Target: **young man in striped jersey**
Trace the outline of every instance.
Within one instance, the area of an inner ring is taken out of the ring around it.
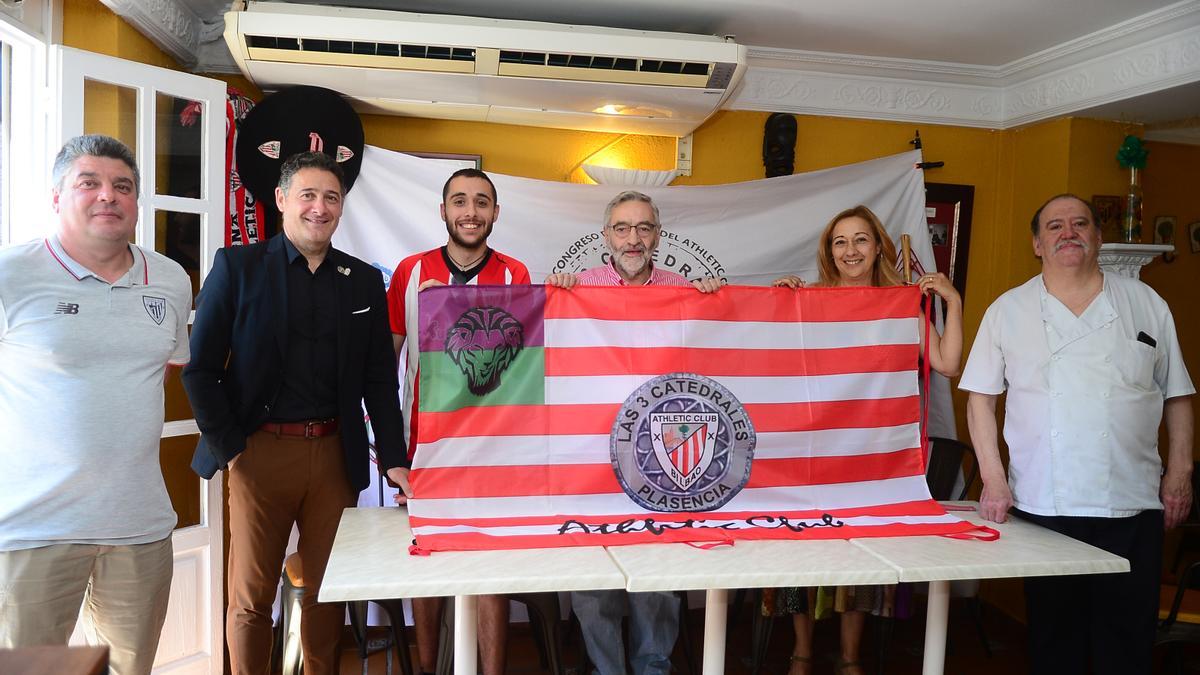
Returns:
[[[487,240],[500,213],[495,187],[488,175],[476,168],[458,170],[445,182],[440,210],[448,232],[446,245],[405,258],[394,272],[388,291],[388,306],[397,360],[401,357],[406,337],[417,332],[417,293],[431,286],[465,284],[497,285],[502,284],[530,284],[529,272],[523,263],[488,247]],[[483,672],[488,675],[504,672],[509,604],[506,596],[491,595],[479,597],[479,639]],[[439,619],[444,599],[438,598],[413,599],[414,617],[420,665],[422,672],[433,672],[436,666]],[[415,449],[417,440],[417,351],[410,348],[407,359],[403,411],[406,441]]]
[[[677,637],[679,621],[679,598],[672,592],[626,593],[618,589],[572,592],[572,605],[580,621],[588,655],[599,675],[622,675],[627,672],[625,651],[621,635],[621,619],[628,605],[632,673],[636,675],[669,675],[671,667],[670,657]],[[608,264],[586,270],[578,274],[564,273],[550,274],[545,284],[568,289],[577,284],[603,286],[683,286],[692,285],[702,292],[715,292],[724,284],[720,279],[707,278],[691,282],[679,274],[654,266],[652,258],[660,240],[661,224],[658,209],[649,196],[635,191],[625,191],[613,198],[606,207],[602,234],[609,252]]]

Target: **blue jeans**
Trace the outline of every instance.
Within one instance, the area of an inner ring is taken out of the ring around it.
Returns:
[[[621,633],[621,620],[627,602],[630,616],[629,629],[632,658],[631,663],[634,675],[669,675],[671,667],[670,657],[677,637],[679,625],[679,599],[671,592],[628,593],[621,590],[576,591],[571,594],[573,608],[580,621],[588,655],[600,675],[625,675],[625,653]]]

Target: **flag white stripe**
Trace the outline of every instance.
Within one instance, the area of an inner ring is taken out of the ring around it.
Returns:
[[[741,349],[824,349],[919,343],[918,318],[910,318],[849,322],[771,322],[692,320],[672,321],[624,321],[592,319],[545,319],[545,346],[552,347],[677,347]]]
[[[858,373],[820,376],[764,377],[716,376],[711,378],[726,387],[742,405],[805,402],[814,403],[818,402],[883,399],[918,395],[918,377],[914,371]],[[545,400],[548,405],[575,404],[611,404],[622,403],[640,386],[659,374],[639,375],[559,376],[545,377]]]
[[[542,524],[537,525],[491,526],[450,525],[446,526],[434,525],[413,527],[413,532],[417,535],[462,534],[482,534],[501,537],[507,536],[558,535],[561,524]],[[961,518],[948,514],[921,516],[890,516],[886,517],[864,516],[837,519],[847,526],[858,527],[901,525],[943,524],[960,522]],[[727,526],[731,529],[742,530],[759,529],[748,524],[743,520],[710,517],[697,519],[698,523],[711,527]],[[797,520],[792,523],[819,523],[819,520]],[[602,536],[597,543],[603,543]]]
[[[567,435],[552,437],[537,435],[507,436],[481,436],[446,438],[419,446],[417,466],[421,468],[484,466],[541,466],[547,462],[558,464],[610,464],[610,438],[608,434],[598,435]],[[798,457],[827,457],[860,455],[891,452],[916,447],[919,443],[919,424],[914,423],[892,427],[836,429],[814,431],[758,433],[754,457],[758,459],[782,459]]]
[[[744,489],[720,509],[725,512],[742,511],[769,513],[816,509],[830,510],[862,507],[930,499],[924,475],[890,479],[833,484]],[[657,512],[637,507],[624,492],[618,493],[583,495],[557,495],[510,497],[420,499],[420,518],[448,518],[469,521],[479,518],[539,517],[551,514],[573,514],[581,516],[609,516]]]

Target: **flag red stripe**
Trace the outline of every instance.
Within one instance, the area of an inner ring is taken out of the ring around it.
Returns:
[[[414,469],[410,472],[410,481],[416,497],[422,499],[458,498],[517,497],[543,495],[609,494],[622,492],[611,464],[561,464],[534,466],[481,466]]]
[[[894,452],[852,456],[775,459],[755,459],[746,488],[762,488],[827,484],[881,480],[922,474],[924,469],[922,452],[919,447]]]
[[[762,511],[722,511],[718,513],[696,512],[658,512],[651,514],[602,515],[598,516],[580,515],[565,516],[558,514],[512,518],[474,518],[465,523],[460,518],[435,518],[410,515],[410,525],[415,528],[425,526],[454,526],[466,524],[475,527],[529,526],[550,524],[559,525],[567,518],[582,523],[593,525],[618,522],[629,519],[639,520],[651,517],[657,522],[681,522],[691,519],[710,517],[715,518],[737,520],[764,515]],[[879,517],[944,515],[947,510],[931,498],[922,500],[828,510],[815,509],[786,511],[771,510],[770,516],[809,520],[819,519],[826,513],[838,519],[865,516]]]
[[[725,287],[719,293],[697,296],[694,289],[683,287],[646,286],[633,289],[626,287],[577,287],[568,290],[547,286],[545,319],[565,319],[572,318],[629,321],[655,321],[690,320],[784,322],[826,322],[867,321],[895,318],[912,318],[916,313],[921,292],[915,286],[905,290],[866,288],[765,289],[760,287]]]
[[[546,376],[579,376],[685,372],[702,372],[711,377],[728,376],[810,376],[915,370],[917,345],[879,345],[875,346],[828,349],[735,349],[668,347],[633,348],[587,347],[547,347],[544,351]]]
[[[571,404],[567,405],[529,405],[469,407],[449,412],[421,412],[418,430],[418,443],[431,443],[444,438],[476,436],[543,435],[551,436],[609,434],[620,408],[619,404]],[[804,403],[749,404],[745,407],[757,433],[797,431],[843,428],[869,428],[888,427],[914,423],[919,420],[917,396],[895,398]]]
[[[688,528],[679,530],[670,530],[657,534],[648,532],[599,534],[552,534],[495,536],[479,533],[465,533],[420,535],[420,543],[425,549],[438,551],[547,548],[570,546],[611,546],[653,543],[676,543],[733,542],[734,538],[746,540],[820,540],[868,537],[913,536],[951,534],[973,530],[975,526],[966,520],[954,523],[906,524],[898,523],[870,526],[816,527],[797,532],[785,527],[774,529],[757,528],[727,532],[719,529]]]
[[[622,493],[611,464],[564,464],[533,466],[480,466],[413,469],[410,475],[415,496],[422,499],[517,497],[541,495],[613,494]],[[746,488],[800,486],[881,480],[921,474],[923,470],[921,450],[914,448],[897,452],[847,456],[755,460]]]

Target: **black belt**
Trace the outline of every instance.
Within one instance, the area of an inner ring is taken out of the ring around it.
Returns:
[[[326,436],[336,433],[339,427],[339,419],[333,419],[278,423],[274,422],[264,423],[259,430],[281,436],[287,436],[307,438],[317,438]]]

